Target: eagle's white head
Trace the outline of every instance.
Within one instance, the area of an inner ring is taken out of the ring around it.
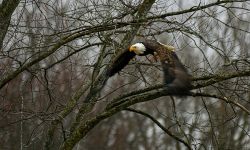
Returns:
[[[135,44],[131,46],[130,45],[129,51],[132,52],[132,51],[136,53],[136,55],[139,55],[144,54],[145,50],[146,52],[146,47],[141,43],[137,43]]]

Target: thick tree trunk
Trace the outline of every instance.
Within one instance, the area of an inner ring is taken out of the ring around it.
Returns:
[[[14,11],[18,5],[20,1],[21,0],[3,0],[2,4],[0,6],[0,49],[2,52],[3,41],[7,32],[8,28],[10,23],[11,17]]]

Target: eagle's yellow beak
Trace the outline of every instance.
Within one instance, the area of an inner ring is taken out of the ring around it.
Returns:
[[[130,46],[129,49],[130,52],[135,51],[136,51],[137,47],[135,46]]]

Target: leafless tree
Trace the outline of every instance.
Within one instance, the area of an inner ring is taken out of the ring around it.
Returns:
[[[105,149],[110,150],[143,149],[147,150],[184,149],[250,149],[250,118],[250,53],[249,48],[250,4],[249,0],[204,0],[194,1],[170,0],[78,0],[74,1],[60,0],[1,0],[0,5],[0,111],[1,115],[0,132],[0,149],[83,149],[94,150]],[[153,61],[150,57],[138,57],[130,62],[128,66],[118,74],[110,78],[106,74],[109,66],[118,55],[131,44],[143,38],[153,39],[176,47],[178,55],[192,76],[192,93],[184,97],[173,97],[166,91],[162,89],[162,71],[159,63]]]

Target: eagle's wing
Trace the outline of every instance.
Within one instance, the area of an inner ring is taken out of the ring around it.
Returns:
[[[169,92],[177,94],[186,93],[191,89],[191,75],[188,74],[188,72],[184,66],[180,61],[175,52],[171,51],[172,52],[166,52],[169,53],[165,56],[167,56],[164,61],[161,61],[163,69],[164,77],[164,82],[167,88],[168,91],[169,89]]]
[[[107,75],[110,77],[122,70],[129,62],[132,58],[134,58],[136,54],[133,52],[128,51],[130,50],[126,50],[117,57],[116,58],[113,62],[109,68],[107,72]]]

